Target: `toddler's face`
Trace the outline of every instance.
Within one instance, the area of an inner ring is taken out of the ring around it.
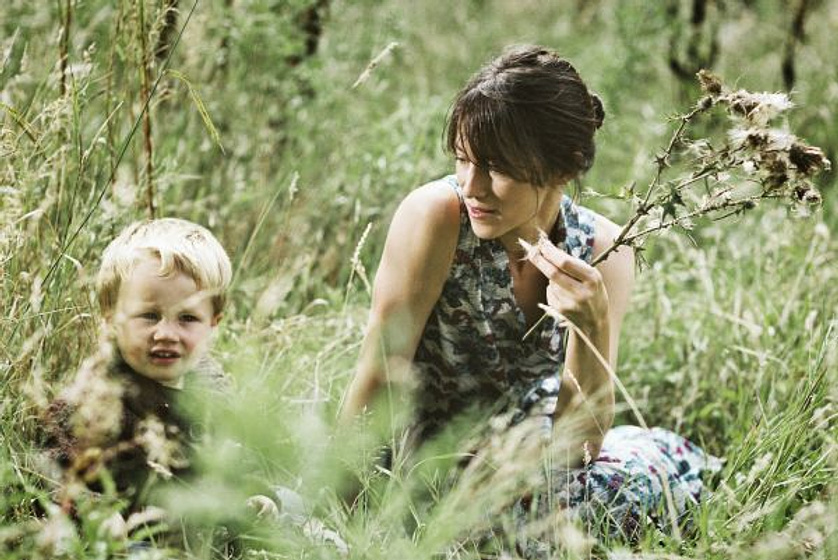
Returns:
[[[113,316],[109,318],[114,332],[117,345],[124,360],[137,373],[167,386],[179,386],[183,375],[192,368],[207,350],[220,316],[214,314],[210,293],[200,293],[193,278],[181,271],[168,276],[159,276],[160,260],[151,257],[138,263],[129,276],[121,284]]]

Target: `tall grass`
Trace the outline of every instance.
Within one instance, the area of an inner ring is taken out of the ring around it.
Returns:
[[[156,207],[159,215],[176,215],[202,222],[215,231],[238,263],[235,286],[216,352],[236,379],[235,399],[217,405],[217,427],[201,458],[206,473],[200,491],[176,497],[174,507],[199,527],[188,551],[171,552],[176,557],[335,557],[336,549],[317,545],[294,528],[254,521],[242,506],[247,496],[279,483],[299,489],[329,526],[339,529],[357,558],[475,557],[473,533],[481,527],[481,500],[465,501],[467,485],[451,491],[440,470],[457,460],[443,444],[418,467],[377,473],[366,468],[377,448],[372,433],[395,438],[388,423],[371,418],[368,438],[334,438],[334,415],[353,369],[369,295],[357,271],[374,272],[390,213],[409,188],[449,172],[450,165],[439,148],[442,123],[450,99],[469,73],[508,43],[541,42],[556,46],[570,58],[607,104],[597,163],[583,185],[606,195],[651,178],[653,156],[673,131],[665,116],[683,108],[696,92],[671,76],[667,65],[671,20],[658,5],[603,0],[587,4],[474,0],[458,3],[332,0],[315,56],[288,63],[306,51],[298,16],[314,3],[303,0],[206,2],[178,2],[180,42],[168,51],[170,74],[156,52],[171,2],[143,0],[38,3],[8,0],[0,8],[0,291],[3,313],[0,323],[0,548],[3,558],[34,558],[64,555],[71,557],[118,557],[126,550],[101,527],[120,502],[108,499],[90,504],[79,530],[53,514],[40,529],[51,483],[36,473],[34,440],[40,409],[73,374],[97,340],[98,321],[90,286],[103,247],[121,227]],[[650,244],[621,343],[620,375],[649,422],[675,429],[728,460],[713,496],[696,514],[696,531],[680,542],[654,533],[624,557],[769,558],[833,558],[838,555],[835,475],[838,319],[835,175],[823,178],[824,208],[805,220],[765,207],[737,219],[703,225],[689,236],[669,235]],[[725,4],[718,16],[720,53],[714,70],[752,90],[780,89],[782,41],[790,23],[780,4],[760,1]],[[836,159],[836,68],[828,56],[838,5],[821,1],[807,21],[807,41],[797,45],[795,131]],[[336,499],[344,468],[363,480],[365,507],[351,514]],[[565,534],[567,558],[602,553],[568,527]],[[619,220],[629,209],[603,196],[583,202]],[[355,89],[351,87],[372,60],[393,41],[399,43]],[[223,537],[221,526],[239,537]]]

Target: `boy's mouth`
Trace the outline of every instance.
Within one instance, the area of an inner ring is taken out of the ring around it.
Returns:
[[[175,362],[180,358],[180,354],[178,352],[171,350],[153,350],[149,353],[152,362],[157,364],[164,365],[170,364]]]

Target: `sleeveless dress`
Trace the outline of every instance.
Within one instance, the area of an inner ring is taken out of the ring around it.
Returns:
[[[452,419],[467,411],[503,412],[515,407],[519,416],[535,410],[534,403],[544,399],[555,404],[565,357],[564,328],[548,317],[525,340],[526,320],[514,297],[507,253],[497,240],[482,240],[473,233],[460,189],[453,175],[444,178],[460,199],[460,233],[449,277],[423,331],[414,359],[416,378],[416,421],[412,429],[414,442],[423,442],[440,432]],[[648,430],[633,426],[619,426],[607,431],[599,457],[583,468],[550,472],[551,482],[541,500],[520,502],[516,506],[521,517],[544,510],[548,503],[567,508],[587,522],[597,519],[599,533],[631,535],[663,510],[666,488],[671,492],[671,502],[680,517],[699,501],[703,489],[701,473],[719,469],[719,461],[677,434],[658,428]],[[595,214],[563,197],[559,218],[548,237],[570,254],[590,263],[593,255]],[[547,406],[548,417],[554,409]]]

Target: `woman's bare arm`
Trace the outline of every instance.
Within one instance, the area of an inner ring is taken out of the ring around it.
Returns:
[[[382,257],[374,283],[370,317],[362,346],[357,370],[344,398],[340,413],[341,422],[346,423],[363,411],[373,400],[380,389],[388,383],[397,382],[406,378],[423,329],[432,309],[439,297],[451,266],[459,232],[459,199],[450,187],[439,180],[419,188],[408,195],[396,211],[389,230]]]

